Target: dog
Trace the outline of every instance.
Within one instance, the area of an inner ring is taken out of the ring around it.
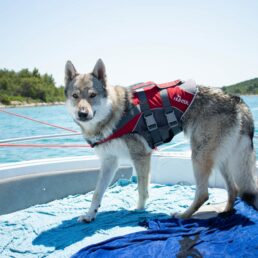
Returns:
[[[208,199],[208,180],[213,168],[219,169],[226,183],[228,194],[228,199],[224,212],[232,211],[236,197],[239,196],[258,210],[258,190],[255,173],[256,167],[256,158],[253,144],[254,124],[251,112],[240,97],[226,94],[221,90],[197,85],[198,91],[193,102],[181,120],[183,133],[190,139],[192,164],[196,183],[196,189],[194,201],[183,213],[173,214],[179,218],[190,218]],[[84,138],[89,142],[98,142],[110,136],[125,111],[132,104],[132,94],[129,88],[118,86],[111,86],[107,81],[105,64],[99,59],[91,73],[83,74],[78,73],[71,61],[67,61],[65,68],[65,93],[67,107],[73,119],[80,127]],[[150,165],[152,149],[142,135],[136,134],[126,134],[118,138],[98,144],[94,148],[101,161],[101,168],[90,208],[86,214],[79,217],[79,221],[88,223],[94,220],[101,203],[105,191],[111,182],[118,167],[119,161],[124,158],[130,158],[138,176],[138,191],[139,195],[136,209],[144,209],[146,201],[149,195],[150,171]]]

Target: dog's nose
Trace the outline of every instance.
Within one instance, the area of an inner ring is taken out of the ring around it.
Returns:
[[[87,120],[88,114],[88,112],[83,111],[79,111],[78,114],[79,119],[83,121]]]

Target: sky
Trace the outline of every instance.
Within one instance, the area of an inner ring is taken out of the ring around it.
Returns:
[[[98,58],[102,58],[106,66],[108,79],[111,84],[128,85],[150,80],[160,83],[180,79],[193,79],[199,84],[219,87],[258,77],[258,0],[199,1],[157,0],[128,1],[124,0],[116,1],[101,1],[35,0],[0,0],[0,69],[6,68],[18,71],[24,68],[32,69],[36,67],[42,73],[52,74],[57,85],[63,85],[64,67],[67,60],[71,60],[79,73],[91,72]]]

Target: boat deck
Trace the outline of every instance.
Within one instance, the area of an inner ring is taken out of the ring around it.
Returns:
[[[6,215],[0,216],[0,232],[5,232],[0,242],[0,252],[3,257],[24,257],[25,253],[27,257],[69,257],[85,246],[105,240],[109,238],[139,231],[144,230],[144,221],[158,218],[160,219],[169,217],[171,213],[183,211],[191,203],[194,196],[195,186],[185,185],[177,185],[151,184],[150,195],[145,211],[134,211],[137,199],[137,186],[134,176],[132,180],[124,179],[120,180],[108,189],[104,197],[103,202],[96,220],[90,224],[77,223],[78,216],[86,212],[89,208],[92,196],[92,191],[84,195],[72,195],[60,200],[56,200],[45,204],[36,205],[32,207]],[[203,218],[212,215],[216,215],[216,212],[221,210],[226,201],[227,195],[225,190],[216,188],[210,188],[209,192],[210,196],[209,200],[197,216]]]

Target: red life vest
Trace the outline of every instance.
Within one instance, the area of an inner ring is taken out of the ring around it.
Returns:
[[[126,134],[136,133],[139,134],[145,138],[151,148],[154,148],[164,143],[171,141],[174,136],[182,131],[182,126],[181,119],[184,114],[192,103],[196,94],[197,90],[196,84],[192,81],[183,82],[179,80],[161,84],[156,84],[153,82],[141,83],[131,86],[130,89],[132,92],[132,104],[130,108],[126,110],[110,136],[97,142],[88,141],[92,147],[97,145],[120,137]]]

